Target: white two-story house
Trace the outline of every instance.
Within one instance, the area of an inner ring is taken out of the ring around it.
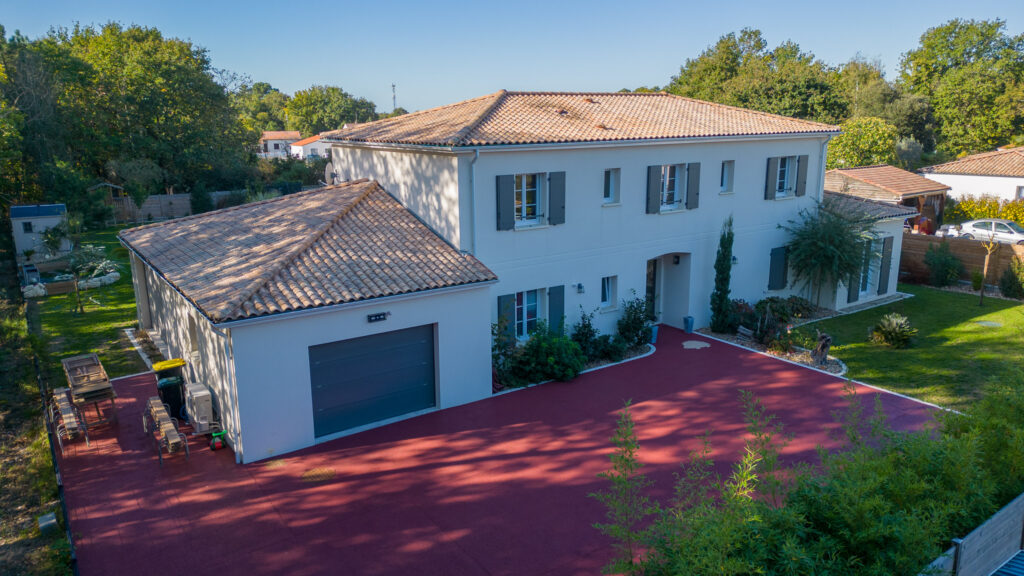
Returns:
[[[366,177],[376,180],[453,245],[483,261],[500,279],[491,287],[491,322],[506,314],[518,336],[524,337],[539,318],[569,326],[582,311],[598,311],[596,321],[602,332],[613,333],[621,300],[638,296],[652,299],[658,321],[681,328],[690,316],[698,327],[709,324],[714,261],[723,222],[732,215],[735,233],[732,296],[750,301],[793,293],[785,255],[786,233],[778,227],[822,199],[825,149],[838,127],[663,94],[597,93],[534,93],[501,91],[481,98],[322,134],[322,140],[332,145],[333,172],[338,181]]]

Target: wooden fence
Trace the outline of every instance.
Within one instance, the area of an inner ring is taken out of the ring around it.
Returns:
[[[962,539],[953,540],[954,546],[926,568],[919,576],[929,575],[950,576],[987,576],[1022,549],[1022,535],[1024,535],[1024,494],[1022,494]]]
[[[905,233],[903,239],[900,266],[901,277],[906,277],[918,281],[925,281],[928,277],[928,269],[924,262],[925,255],[930,247],[945,243],[949,245],[951,251],[964,265],[962,279],[969,280],[973,272],[983,270],[986,250],[980,240],[943,237]],[[1000,244],[990,259],[987,284],[997,285],[1004,270],[1008,268],[1014,256],[1024,258],[1024,246],[1018,245]]]
[[[116,222],[143,222],[183,217],[191,214],[191,195],[187,193],[170,195],[166,194],[152,195],[146,198],[140,208],[131,197],[113,197],[109,199],[114,212]]]

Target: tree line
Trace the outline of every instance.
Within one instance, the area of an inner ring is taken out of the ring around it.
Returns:
[[[892,162],[912,168],[1010,144],[1024,145],[1024,35],[1008,35],[1005,20],[953,20],[925,31],[917,47],[902,55],[896,79],[887,79],[880,63],[857,56],[838,66],[829,65],[789,40],[771,49],[759,29],[748,29],[725,35],[698,56],[687,61],[664,88],[642,88],[638,91],[664,90],[674,94],[793,117],[841,125],[845,133],[830,144],[830,168]]]
[[[214,67],[206,50],[187,41],[166,37],[156,28],[112,24],[55,29],[35,40],[16,32],[9,37],[0,25],[0,206],[24,202],[63,202],[86,222],[104,221],[107,209],[101,199],[107,190],[91,188],[102,181],[119,185],[140,203],[150,194],[252,188],[297,171],[293,163],[260,161],[255,154],[260,132],[271,129],[296,129],[306,136],[377,118],[374,102],[351,95],[336,86],[314,86],[289,96],[268,85]]]

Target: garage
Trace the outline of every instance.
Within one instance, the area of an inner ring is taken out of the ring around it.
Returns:
[[[436,406],[434,324],[415,327],[308,347],[309,357],[315,437],[321,437]]]

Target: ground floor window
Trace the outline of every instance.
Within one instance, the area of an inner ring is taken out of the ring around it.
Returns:
[[[529,333],[535,329],[538,320],[539,298],[539,290],[528,290],[530,291],[518,292],[515,296],[515,329],[517,338],[524,338],[528,337]]]
[[[601,307],[606,308],[611,308],[615,306],[617,299],[616,290],[617,292],[617,276],[608,276],[602,278],[601,285]]]

